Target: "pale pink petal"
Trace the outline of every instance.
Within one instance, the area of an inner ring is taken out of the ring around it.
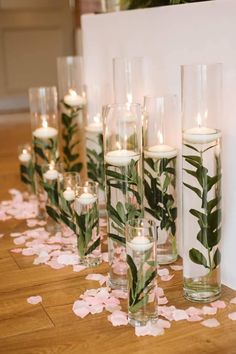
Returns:
[[[109,314],[108,319],[112,324],[113,326],[117,326],[126,325],[128,324],[128,318],[126,313],[122,311],[115,311],[110,315]]]
[[[17,245],[19,245],[24,244],[26,240],[24,236],[19,237],[15,238],[14,238],[13,242]]]
[[[211,306],[215,308],[222,309],[226,307],[226,305],[224,301],[218,300],[213,302],[212,301]]]
[[[113,290],[111,291],[111,295],[112,295],[117,298],[126,299],[127,299],[128,295],[127,292],[123,292],[125,291],[118,289]]]
[[[208,306],[203,306],[202,311],[203,309],[203,314],[206,315],[215,315],[217,311],[217,310],[216,306],[215,308]]]
[[[163,276],[168,276],[169,274],[169,270],[166,268],[162,268],[164,269],[158,269],[157,271],[158,275],[162,277]]]
[[[158,319],[157,323],[159,327],[164,328],[170,328],[171,327],[171,323],[169,321],[161,319]]]
[[[109,261],[108,258],[108,252],[103,252],[102,255],[102,259],[104,262],[108,262]]]
[[[55,270],[61,269],[65,267],[65,265],[59,264],[56,259],[52,259],[52,260],[46,262],[46,264],[52,268],[53,269],[57,269]]]
[[[112,313],[115,311],[120,311],[121,310],[121,306],[117,305],[105,305],[105,310]]]
[[[157,297],[161,297],[164,296],[164,292],[162,288],[161,287],[157,287],[156,289],[156,293]]]
[[[235,304],[236,304],[236,297],[235,297],[231,299],[230,302],[230,303]]]
[[[22,248],[14,248],[16,249],[11,249],[11,252],[16,253],[22,253]]]
[[[164,329],[157,324],[153,324],[150,322],[148,322],[145,326],[135,327],[135,334],[138,336],[144,336],[148,335],[153,336],[163,335],[164,333]]]
[[[198,308],[191,306],[193,307],[189,307],[186,311],[186,313],[190,316],[200,315],[202,314],[202,310]]]
[[[78,262],[78,256],[71,254],[66,255],[64,254],[65,255],[61,255],[57,258],[57,262],[60,264],[67,265],[76,265]]]
[[[188,319],[188,315],[185,310],[176,309],[175,311],[174,309],[173,315],[173,319],[176,321],[184,320]]]
[[[73,265],[73,271],[75,272],[79,272],[87,268],[86,267],[86,266],[81,265],[77,264],[78,265]]]
[[[22,254],[26,256],[31,256],[36,254],[35,250],[32,248],[25,248],[22,250]]]
[[[32,296],[28,298],[27,297],[27,302],[30,304],[35,305],[33,304],[37,304],[41,302],[42,302],[42,297],[40,296]]]
[[[79,317],[83,318],[89,314],[90,312],[89,307],[85,306],[86,307],[79,307],[77,308],[73,306],[73,311],[75,314],[76,315]]]
[[[183,269],[183,266],[181,265],[170,265],[170,268],[175,271],[179,271]]]
[[[114,297],[110,297],[106,299],[105,298],[104,303],[107,305],[119,305],[120,303],[119,299],[118,299]]]
[[[10,233],[10,236],[13,237],[18,237],[22,235],[22,233],[18,232],[17,232]]]
[[[84,296],[83,299],[86,303],[86,304],[91,305],[99,305],[97,304],[101,305],[103,302],[102,300],[96,297],[92,296]]]
[[[220,326],[220,324],[217,319],[213,318],[212,319],[208,319],[201,322],[201,323],[203,326],[211,328]]]
[[[85,279],[90,280],[97,281],[101,284],[99,285],[103,285],[107,280],[107,276],[105,276],[101,274],[94,274],[96,273],[87,275]]]
[[[234,321],[236,321],[236,312],[233,312],[228,314],[228,318]]]
[[[103,310],[104,306],[101,304],[97,304],[90,306],[90,313],[92,314],[101,313]]]
[[[161,280],[164,281],[170,281],[174,276],[174,274],[170,275],[167,275],[161,276]]]
[[[160,305],[164,305],[168,303],[168,299],[165,297],[159,297],[158,300],[158,304]]]
[[[0,235],[0,239],[4,237],[4,234],[1,233]]]
[[[188,319],[187,320],[187,321],[192,322],[202,321],[200,320],[204,319],[198,315],[194,314],[196,315],[190,315]]]
[[[106,227],[107,225],[107,220],[103,218],[100,218],[99,223],[100,227]]]
[[[27,221],[26,222],[28,227],[33,227],[37,225],[38,221],[35,219],[27,219]]]

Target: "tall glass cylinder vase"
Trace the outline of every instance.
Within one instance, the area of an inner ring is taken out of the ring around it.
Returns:
[[[129,58],[116,57],[118,58],[113,58],[113,86],[114,102],[119,103],[127,102],[128,103],[136,103],[143,104],[144,88],[144,83],[143,62],[143,58],[139,57]]]
[[[147,96],[144,100],[143,141],[144,141],[144,189],[145,193],[144,204],[145,214],[156,222],[159,227],[159,235],[157,245],[157,260],[159,264],[168,264],[174,262],[177,258],[176,231],[177,212],[176,189],[176,162],[178,152],[172,143],[170,132],[167,128],[167,121],[176,118],[176,96],[154,97]]]
[[[42,187],[42,178],[43,180],[41,165],[48,164],[52,161],[56,162],[59,156],[58,147],[58,127],[57,104],[57,91],[55,87],[40,87],[38,88],[29,88],[29,101],[31,116],[31,123],[33,140],[34,162],[36,177],[36,187],[39,204],[39,218],[43,218],[46,216],[45,211],[45,200],[44,191]]]
[[[142,214],[142,201],[143,197],[142,178],[142,133],[141,108],[139,104],[127,104],[114,104],[106,107],[104,114],[105,119],[104,124],[104,149],[106,188],[106,198],[108,218],[108,242],[110,273],[110,286],[113,288],[126,288],[127,284],[127,275],[125,228],[127,221],[133,218],[138,217]]]
[[[35,195],[36,191],[35,179],[34,166],[31,144],[25,143],[27,144],[20,145],[18,148],[18,157],[20,165],[20,177],[22,182],[27,188],[27,193],[25,194],[26,193],[23,194],[25,199],[29,199],[33,195]]]
[[[182,100],[183,122],[183,223],[184,265],[184,294],[187,299],[200,302],[209,302],[219,297],[221,292],[220,271],[221,254],[220,250],[221,228],[221,181],[222,177],[221,166],[221,132],[219,128],[219,121],[221,117],[221,82],[222,68],[220,64],[210,65],[188,65],[182,67]]]
[[[66,171],[81,172],[82,174],[86,172],[86,166],[84,165],[85,157],[84,121],[86,110],[86,104],[85,89],[83,81],[83,61],[82,57],[62,57],[57,60],[60,109],[60,120],[62,144],[62,153],[64,165]]]
[[[92,84],[87,86],[87,97],[88,101],[87,110],[87,120],[85,129],[86,133],[86,145],[87,163],[87,167],[88,179],[94,182],[97,182],[99,187],[99,211],[101,212],[105,207],[105,180],[104,159],[103,136],[103,129],[102,108],[109,100],[109,85],[105,84],[100,85],[96,84],[92,85]]]

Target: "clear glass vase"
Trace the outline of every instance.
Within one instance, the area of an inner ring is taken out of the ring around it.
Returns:
[[[114,102],[119,103],[125,103],[123,102],[132,103],[136,103],[143,104],[144,88],[144,67],[143,58],[139,57],[127,58],[118,57],[113,59],[113,86]]]
[[[141,108],[139,104],[115,104],[107,106],[104,112],[104,151],[105,167],[106,189],[106,202],[108,218],[108,244],[110,271],[110,286],[113,288],[127,288],[127,270],[125,240],[125,226],[127,221],[135,217],[139,217],[142,213],[143,190],[142,175],[142,133]]]
[[[65,168],[66,171],[76,172],[80,172],[83,178],[85,177],[86,167],[84,164],[85,158],[85,147],[84,126],[84,122],[86,114],[86,96],[83,75],[83,58],[78,56],[71,57],[62,57],[57,59],[59,93],[60,107],[60,121],[62,145],[62,155]]]
[[[176,163],[178,151],[173,145],[171,139],[170,129],[167,129],[167,121],[168,117],[176,118],[176,97],[172,96],[156,97],[146,96],[144,100],[143,135],[144,147],[144,192],[145,190],[144,206],[145,214],[150,218],[156,222],[159,227],[157,250],[157,260],[159,264],[168,264],[174,262],[178,257],[176,240],[177,222],[176,177]]]
[[[220,249],[220,244],[222,224],[221,219],[221,181],[222,177],[221,166],[221,131],[217,128],[221,117],[221,80],[222,68],[220,64],[211,65],[188,65],[182,67],[182,99],[183,121],[183,236],[184,254],[183,258],[184,268],[184,294],[187,299],[200,302],[210,302],[218,298],[221,292],[220,269],[221,256]]]
[[[128,221],[126,228],[126,243],[128,272],[128,311],[129,323],[134,326],[145,326],[149,321],[156,322],[158,317],[157,308],[157,295],[156,291],[157,283],[157,247],[156,243],[157,239],[157,226],[154,221],[140,218]]]
[[[57,103],[57,92],[56,87],[41,87],[37,88],[29,88],[29,101],[31,116],[31,122],[33,142],[32,140],[34,155],[34,166],[36,178],[36,192],[39,204],[39,213],[38,217],[43,219],[46,217],[45,208],[45,195],[42,186],[42,180],[43,178],[41,169],[42,165],[51,163],[51,161],[57,162],[59,156],[58,145],[58,126]]]
[[[35,180],[34,165],[31,144],[27,143],[26,144],[20,145],[18,147],[18,157],[20,165],[20,178],[22,182],[26,187],[26,193],[23,193],[24,197],[26,200],[31,199],[34,194],[35,196],[36,190]]]

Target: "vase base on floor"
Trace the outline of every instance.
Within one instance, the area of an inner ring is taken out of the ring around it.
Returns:
[[[120,290],[127,291],[127,280],[125,279],[118,279],[120,278],[115,279],[111,279],[111,276],[109,279],[109,287],[112,289],[116,290]]]
[[[179,255],[165,254],[158,254],[158,251],[157,254],[157,263],[160,265],[165,265],[174,263],[177,260],[178,256]]]
[[[221,293],[220,289],[215,287],[210,287],[203,289],[205,288],[195,290],[194,288],[186,288],[185,286],[184,291],[184,297],[188,300],[194,302],[204,303],[208,303],[216,300],[220,297]]]
[[[150,323],[155,324],[157,322],[158,318],[157,313],[156,315],[148,316],[142,315],[142,316],[131,314],[129,312],[128,320],[130,325],[134,327],[139,327],[147,325],[148,322],[152,322]]]

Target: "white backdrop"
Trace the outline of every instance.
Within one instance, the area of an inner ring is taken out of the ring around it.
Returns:
[[[143,56],[150,57],[146,69],[146,93],[155,94],[175,93],[180,95],[180,65],[192,63],[211,63],[220,62],[224,64],[223,81],[224,86],[223,95],[224,112],[221,120],[223,136],[223,214],[224,226],[222,246],[223,246],[222,275],[224,284],[236,289],[236,154],[236,0],[217,0],[207,2],[130,11],[100,15],[84,15],[82,19],[83,41],[83,52],[85,57],[91,57],[87,66],[87,75],[88,81],[111,81],[111,59],[116,56]],[[172,122],[173,142],[181,149],[181,123],[179,118]],[[103,65],[96,65],[99,61]],[[98,58],[91,59],[94,55]]]

